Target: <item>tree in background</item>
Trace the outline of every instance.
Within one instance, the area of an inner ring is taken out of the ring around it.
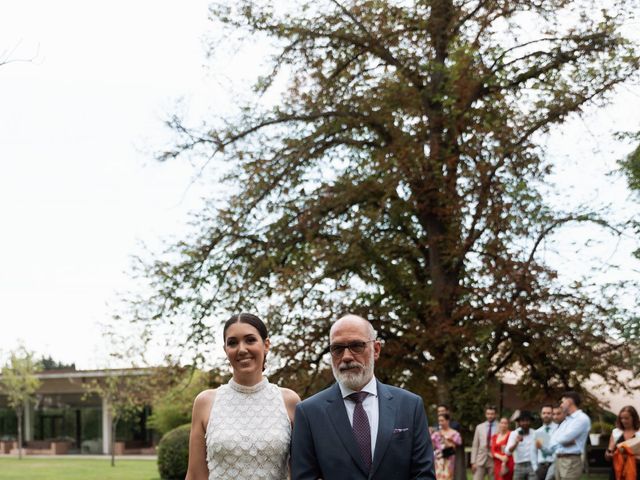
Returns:
[[[640,146],[638,146],[624,159],[619,162],[622,171],[626,176],[628,185],[631,191],[635,193],[636,199],[640,200]],[[629,341],[633,341],[640,336],[640,315],[638,315],[635,322],[628,328],[626,337]],[[630,223],[635,232],[635,238],[640,239],[640,220],[636,216]],[[631,368],[632,368],[636,377],[640,374],[640,365],[637,360],[632,362]],[[640,259],[640,247],[633,252],[636,258]],[[636,141],[640,141],[640,133],[636,133],[633,137]]]
[[[132,419],[138,416],[146,405],[150,405],[159,394],[172,386],[173,373],[169,369],[161,368],[152,369],[148,368],[132,368],[124,369],[105,370],[106,376],[93,380],[89,383],[84,385],[88,394],[94,393],[106,400],[112,421],[111,430],[111,465],[115,467],[115,451],[116,431],[118,422]]]
[[[38,364],[34,359],[34,354],[30,352],[24,347],[21,347],[10,353],[9,358],[2,369],[2,375],[0,382],[2,385],[2,393],[7,396],[7,402],[10,408],[15,410],[17,418],[18,440],[17,438],[19,457],[22,460],[23,433],[22,426],[22,421],[24,414],[24,408],[32,399],[41,382],[36,375],[40,368]]]
[[[542,146],[546,134],[589,107],[604,104],[616,87],[636,77],[640,62],[635,45],[621,33],[622,23],[638,8],[635,0],[616,2],[597,8],[588,0],[491,1],[405,0],[303,0],[284,10],[254,0],[214,3],[211,14],[227,36],[242,32],[250,42],[271,42],[277,50],[268,73],[255,82],[256,97],[240,105],[237,114],[211,118],[203,128],[191,128],[176,117],[169,123],[180,136],[174,147],[160,156],[162,160],[183,156],[203,159],[203,171],[212,159],[230,167],[225,177],[230,193],[225,202],[213,201],[195,215],[193,234],[138,267],[154,293],[131,300],[129,317],[157,332],[163,325],[178,333],[187,321],[183,346],[204,357],[214,341],[212,326],[231,312],[251,309],[268,319],[280,363],[271,363],[275,377],[306,396],[332,381],[327,363],[320,361],[327,352],[329,323],[349,311],[371,319],[385,345],[376,372],[381,380],[411,388],[430,402],[449,401],[460,414],[469,410],[458,399],[483,399],[492,380],[511,367],[520,370],[522,388],[545,396],[565,388],[578,388],[586,377],[597,372],[611,385],[637,342],[623,341],[632,317],[615,304],[615,293],[598,292],[588,277],[563,282],[542,253],[544,244],[571,222],[590,222],[609,228],[609,222],[586,206],[573,211],[553,208],[546,197],[554,191],[544,183],[552,169]],[[275,107],[262,100],[286,84]]]
[[[625,174],[629,188],[637,195],[640,195],[640,145],[633,151],[627,157],[619,162],[622,172]],[[636,220],[632,222],[632,223],[638,237],[640,239],[640,221]],[[637,249],[633,254],[638,258],[640,258],[640,249]],[[640,140],[640,133],[635,136]]]
[[[60,361],[54,360],[50,355],[45,357],[43,354],[38,362],[41,366],[44,371],[57,370],[70,370],[75,371],[76,369],[75,363],[68,364]]]

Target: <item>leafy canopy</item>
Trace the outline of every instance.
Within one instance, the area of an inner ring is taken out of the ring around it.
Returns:
[[[0,382],[3,394],[7,396],[7,402],[10,408],[22,411],[24,404],[32,398],[39,387],[41,383],[36,375],[40,370],[40,366],[34,359],[34,354],[23,347],[19,347],[16,351],[11,352],[7,361],[3,367]]]
[[[186,155],[231,166],[223,181],[234,188],[223,204],[211,202],[194,216],[194,232],[140,268],[153,293],[131,301],[133,319],[153,325],[169,322],[177,332],[186,327],[184,346],[204,356],[215,345],[212,328],[230,312],[251,309],[267,319],[280,361],[272,364],[275,376],[306,395],[331,381],[326,362],[328,324],[342,314],[351,311],[371,319],[385,345],[375,371],[380,379],[416,390],[428,400],[485,399],[491,381],[511,367],[522,371],[521,385],[548,395],[559,388],[576,387],[594,371],[612,384],[632,345],[621,340],[631,318],[604,293],[595,295],[589,281],[562,282],[540,252],[548,239],[570,222],[593,222],[608,229],[608,220],[585,208],[565,212],[549,206],[544,183],[552,168],[542,149],[544,135],[587,107],[603,105],[617,86],[635,78],[639,64],[636,45],[622,35],[622,23],[638,7],[635,1],[610,2],[606,7],[587,0],[344,0],[299,1],[285,10],[258,0],[214,3],[211,13],[223,35],[241,32],[251,41],[270,41],[276,50],[269,73],[256,81],[255,98],[241,104],[237,114],[214,117],[202,128],[191,128],[176,116],[170,123],[179,136],[174,148],[161,154],[162,160]],[[262,99],[286,82],[286,87],[275,107]]]

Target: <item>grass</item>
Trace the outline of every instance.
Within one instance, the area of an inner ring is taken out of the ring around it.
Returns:
[[[36,458],[24,457],[21,461],[16,457],[0,458],[0,480],[159,480],[156,461],[152,460],[117,459],[115,467],[111,467],[109,456],[102,459],[90,459],[55,457],[47,458]],[[600,472],[582,476],[582,480],[608,480],[608,474]],[[467,479],[472,480],[471,470],[467,470]]]
[[[0,458],[0,480],[159,480],[156,461],[150,460],[116,459],[115,467],[111,467],[110,456],[103,459],[87,459],[55,457],[51,458],[35,458],[23,457],[22,461],[16,457]]]

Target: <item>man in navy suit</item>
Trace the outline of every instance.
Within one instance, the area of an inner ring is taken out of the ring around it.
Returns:
[[[291,480],[418,480],[435,480],[433,465],[433,451],[422,399],[411,392],[380,383],[374,376],[374,363],[379,357],[381,345],[371,324],[363,318],[348,314],[334,323],[330,332],[330,347],[333,373],[337,383],[300,403],[296,409],[292,438],[291,459]]]

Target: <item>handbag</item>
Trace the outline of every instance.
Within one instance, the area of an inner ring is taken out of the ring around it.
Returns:
[[[455,455],[455,448],[453,447],[446,447],[444,448],[443,448],[441,453],[443,458],[447,458],[452,456]]]

